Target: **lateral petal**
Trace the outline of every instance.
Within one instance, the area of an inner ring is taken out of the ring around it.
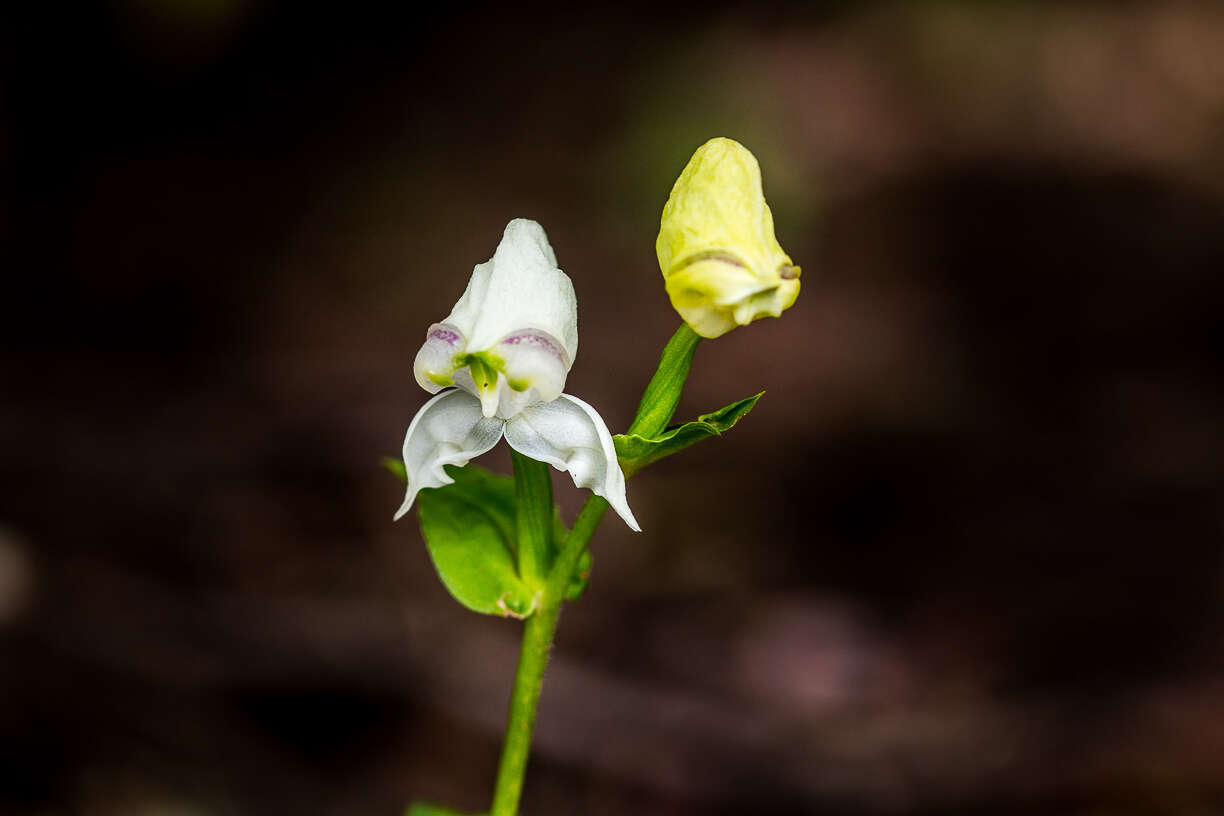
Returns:
[[[538,402],[552,401],[562,394],[570,364],[569,359],[562,345],[555,337],[537,329],[524,329],[512,333],[501,340],[495,349],[495,353],[504,363],[504,382],[513,393],[503,395],[499,415],[508,419],[526,406]]]
[[[403,503],[394,516],[395,521],[407,513],[420,490],[452,483],[453,479],[445,473],[444,465],[466,465],[470,459],[489,451],[501,439],[504,422],[500,419],[483,417],[479,400],[462,390],[451,389],[434,396],[419,410],[409,426],[403,445],[403,456],[407,477],[407,492]]]
[[[578,487],[585,488],[606,499],[632,530],[640,532],[640,528],[627,504],[624,475],[618,463],[612,437],[601,417],[590,405],[571,395],[563,394],[557,399],[527,407],[506,422],[505,437],[511,447],[525,455],[569,473]]]
[[[425,341],[414,359],[414,376],[419,385],[431,394],[435,394],[444,388],[455,384],[453,376],[456,368],[455,358],[466,347],[466,341],[461,330],[456,326],[444,323],[436,323],[429,327]]]

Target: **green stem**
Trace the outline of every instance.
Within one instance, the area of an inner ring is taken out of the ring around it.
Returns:
[[[566,588],[580,558],[608,507],[607,501],[592,494],[586,502],[561,548],[543,591],[540,608],[525,621],[519,661],[511,697],[509,715],[492,804],[489,816],[516,816],[523,785],[545,669]]]
[[[509,715],[498,772],[490,816],[516,816],[522,790],[544,673],[560,610],[559,603],[546,603],[525,621],[519,661],[511,698]]]
[[[682,324],[668,342],[662,353],[655,373],[644,391],[637,413],[626,434],[636,434],[649,437],[656,435],[666,428],[677,407],[683,386],[689,373],[693,355],[699,342],[702,338],[686,324]]]
[[[545,670],[566,590],[580,560],[609,506],[605,498],[589,495],[546,576],[537,611],[525,620],[519,660],[515,676],[505,737],[489,816],[517,816]],[[550,477],[547,466],[512,451],[515,474],[520,575],[526,579],[539,577],[546,562],[553,509]],[[665,428],[674,413],[700,337],[684,323],[671,338],[662,353],[655,373],[645,390],[636,415],[627,433],[654,436]]]
[[[592,494],[589,495],[572,528],[562,544],[546,587],[546,596],[557,600],[558,606],[563,598],[580,559],[609,506],[604,498]]]
[[[516,538],[518,549],[518,564],[520,577],[532,588],[541,587],[545,582],[552,545],[553,515],[554,509],[550,469],[547,464],[530,458],[512,449],[511,453],[515,480],[516,504]]]

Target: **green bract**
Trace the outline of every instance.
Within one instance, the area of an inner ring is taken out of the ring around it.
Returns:
[[[419,511],[422,530],[434,566],[447,589],[462,605],[477,612],[508,617],[525,617],[534,611],[540,588],[540,579],[522,575],[518,567],[517,512],[514,479],[496,474],[475,466],[463,468],[448,466],[447,472],[454,482],[443,487],[422,492]],[[566,589],[566,600],[577,600],[588,586],[593,558],[585,551]],[[555,514],[541,568],[547,572],[556,556],[557,548],[569,531]],[[402,480],[405,476],[403,463],[386,457],[383,465]]]
[[[525,617],[537,609],[540,587],[530,585],[518,574],[515,535],[515,497],[513,480],[473,468],[460,469],[448,467],[454,483],[442,489],[424,491],[420,498],[419,517],[431,558],[444,585],[459,602],[473,611],[504,616]]]
[[[621,434],[613,436],[620,465],[626,476],[630,476],[651,464],[712,436],[718,436],[732,427],[752,409],[764,392],[731,404],[711,413],[701,415],[697,420],[670,427],[658,434],[647,436],[636,434]]]

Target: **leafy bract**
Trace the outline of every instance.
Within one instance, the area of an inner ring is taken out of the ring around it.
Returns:
[[[517,568],[516,503],[513,478],[495,474],[471,464],[465,467],[447,466],[446,471],[455,480],[454,484],[422,491],[419,509],[422,528],[432,560],[444,585],[461,604],[477,612],[524,618],[534,610],[539,587],[530,587],[521,579]],[[582,556],[566,590],[566,600],[576,600],[587,588],[592,559],[588,550]],[[550,571],[559,546],[569,532],[558,515],[554,515],[553,532],[544,569]],[[402,481],[406,479],[404,463],[398,459],[383,457],[382,465]]]
[[[524,618],[536,610],[539,600],[539,588],[528,586],[518,575],[515,542],[515,497],[513,480],[478,468],[447,466],[447,473],[455,480],[453,484],[421,491],[419,502],[420,523],[432,560],[442,582],[460,603],[476,612]]]
[[[659,460],[712,436],[718,436],[732,427],[755,406],[763,392],[726,406],[714,412],[699,416],[697,420],[669,427],[658,434],[649,437],[638,434],[622,434],[613,436],[617,455],[626,477]]]

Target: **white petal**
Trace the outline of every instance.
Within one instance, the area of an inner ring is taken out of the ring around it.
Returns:
[[[452,483],[453,479],[444,472],[443,465],[466,465],[470,459],[491,449],[502,436],[503,420],[484,418],[479,400],[461,390],[447,390],[430,399],[418,412],[408,428],[403,447],[403,456],[407,474],[407,493],[404,501],[394,517],[397,521],[410,509],[419,490]]]
[[[556,258],[543,229],[537,222],[525,219],[511,220],[492,259],[474,270],[473,281],[453,314],[455,320],[448,318],[446,322],[458,326],[469,337],[468,352],[489,351],[509,335],[527,329],[542,331],[560,342],[565,352],[567,364],[572,365],[577,353],[577,304],[572,282],[557,266]],[[468,312],[478,298],[479,303],[470,332],[462,321],[470,319]],[[477,283],[478,273],[488,279]]]
[[[521,396],[510,400],[512,408],[510,412],[503,411],[499,415],[508,418],[526,405],[543,401],[552,401],[561,395],[570,366],[570,360],[558,339],[542,331],[534,329],[525,329],[514,332],[502,339],[493,352],[505,362],[504,372],[506,384]]]
[[[555,400],[530,406],[506,422],[505,437],[511,447],[525,455],[570,473],[577,487],[591,489],[595,494],[604,497],[634,532],[641,530],[628,506],[625,493],[625,479],[617,460],[613,440],[603,420],[591,406],[572,396],[564,394]]]
[[[462,332],[455,326],[444,323],[430,325],[424,344],[418,352],[414,361],[414,374],[417,382],[429,393],[436,393],[443,388],[454,384],[453,377],[455,367],[454,358],[466,347],[466,340]]]

